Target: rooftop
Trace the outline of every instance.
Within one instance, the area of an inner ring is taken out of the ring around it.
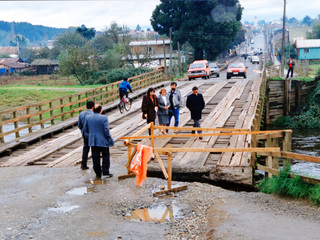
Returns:
[[[309,39],[301,40],[303,39],[299,39],[297,40],[296,41],[296,48],[300,49],[301,48],[315,48],[320,47],[320,39]]]
[[[155,40],[149,40],[135,41],[131,41],[129,45],[132,46],[139,46],[156,45],[163,45],[163,40],[161,39],[157,39]],[[165,39],[165,44],[170,44],[170,39]]]

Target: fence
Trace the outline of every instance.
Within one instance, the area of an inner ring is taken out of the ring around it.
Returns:
[[[273,147],[277,146],[282,145],[282,151],[278,152],[268,152],[270,153],[263,152],[259,153],[260,157],[265,157],[265,165],[258,163],[256,165],[257,169],[265,172],[266,176],[270,177],[273,175],[278,175],[280,171],[279,169],[280,165],[279,162],[279,158],[282,158],[283,162],[283,165],[291,164],[292,159],[316,163],[320,163],[320,158],[318,157],[311,156],[293,153],[291,151],[291,140],[292,130],[283,130],[278,133],[264,134],[255,136],[255,141],[265,142],[264,143],[266,147]],[[290,177],[299,176],[302,181],[313,184],[316,184],[320,183],[320,179],[299,175],[290,172]]]
[[[0,112],[1,119],[0,126],[0,139],[1,143],[5,142],[4,137],[11,134],[15,133],[15,138],[20,138],[20,130],[28,129],[29,134],[33,132],[33,126],[39,126],[43,130],[45,123],[50,123],[50,125],[55,125],[57,120],[62,121],[74,116],[86,108],[86,101],[91,100],[102,105],[118,99],[118,88],[121,81],[120,81],[103,86],[78,93],[57,98],[38,103],[33,105],[20,107]],[[128,79],[131,83],[133,90],[136,90],[163,81],[163,73],[160,69],[152,72],[136,76]],[[15,129],[5,132],[3,130],[3,126],[13,123]],[[27,123],[23,126],[19,126],[19,122]]]
[[[68,78],[70,77],[63,77],[53,74],[51,75],[27,75],[29,76],[18,75],[0,76],[0,85],[9,85],[13,84],[30,85],[34,85],[38,84],[45,85],[76,85],[78,80],[74,77]]]

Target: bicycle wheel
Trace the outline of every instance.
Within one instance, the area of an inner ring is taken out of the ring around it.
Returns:
[[[129,99],[124,103],[124,107],[126,111],[129,111],[131,109],[132,101],[133,100]]]
[[[124,112],[124,104],[123,100],[120,100],[120,102],[118,106],[119,110],[121,114]]]

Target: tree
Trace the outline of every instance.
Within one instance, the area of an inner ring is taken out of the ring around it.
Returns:
[[[12,46],[17,46],[24,47],[30,44],[29,39],[28,39],[24,36],[20,34],[16,34],[18,35],[15,35],[14,39],[10,41],[9,45]]]
[[[72,48],[80,48],[84,46],[87,42],[88,40],[85,38],[80,34],[76,32],[67,32],[57,37],[55,41],[55,47],[57,47],[61,49],[62,50],[64,50]]]
[[[105,54],[100,57],[99,59],[99,63],[98,65],[100,70],[105,70],[117,68],[121,67],[122,63],[121,58],[123,56],[122,52],[124,51],[122,44],[114,44],[113,49],[108,49]]]
[[[75,75],[75,76],[81,84],[84,84],[91,77],[91,73],[95,70],[97,70],[97,65],[94,58],[92,57],[93,52],[87,47],[82,47],[84,48],[72,48],[67,50],[63,50],[58,57],[59,71],[62,76],[66,76]]]
[[[181,44],[188,41],[194,48],[195,55],[195,59],[203,59],[205,53],[207,59],[214,59],[222,52],[228,49],[236,36],[241,27],[240,19],[241,21],[242,9],[238,0],[220,0],[216,1],[208,0],[197,1],[187,0],[183,1],[161,0],[161,3],[154,9],[151,19],[151,24],[154,30],[160,33],[169,35],[170,27],[173,32],[173,39],[174,47],[179,41]]]
[[[288,22],[287,20],[288,24],[292,24],[295,25],[299,24],[299,20],[297,18],[293,17],[289,19],[288,18]]]
[[[232,44],[235,45],[241,44],[241,43],[246,41],[245,37],[246,31],[247,30],[242,28],[237,34],[235,39]]]
[[[308,15],[304,17],[302,21],[302,23],[308,26],[312,26],[311,25],[313,21],[310,16],[309,17]]]
[[[106,32],[109,38],[111,39],[112,43],[115,43],[116,44],[120,42],[120,37],[123,33],[123,28],[119,26],[116,22],[112,22],[114,23],[111,23],[110,27]]]
[[[307,38],[310,39],[320,39],[320,22],[318,23],[313,24],[312,29],[312,30],[313,31],[307,32]]]
[[[141,28],[139,24],[137,24],[135,31],[141,31]]]
[[[84,25],[81,25],[83,26],[77,28],[76,31],[78,33],[84,37],[85,38],[89,40],[95,37],[96,32],[94,28],[88,28]]]

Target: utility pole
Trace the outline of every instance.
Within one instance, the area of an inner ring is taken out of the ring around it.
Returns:
[[[166,50],[165,39],[163,39],[163,47],[164,61],[165,72],[165,76],[167,76],[167,71],[166,56]]]
[[[181,58],[180,48],[180,44],[178,41],[177,45],[178,43],[178,61],[179,75],[182,73]]]
[[[275,50],[276,52],[275,47],[275,36],[274,23],[273,26],[273,62],[275,66],[276,55]]]
[[[286,0],[284,0],[284,7],[283,22],[283,26],[282,39],[282,43],[281,58],[281,62],[280,77],[283,77],[284,75],[284,70],[285,58],[284,54],[285,42],[285,32],[286,16]]]
[[[170,72],[172,69],[172,28],[170,28]]]

